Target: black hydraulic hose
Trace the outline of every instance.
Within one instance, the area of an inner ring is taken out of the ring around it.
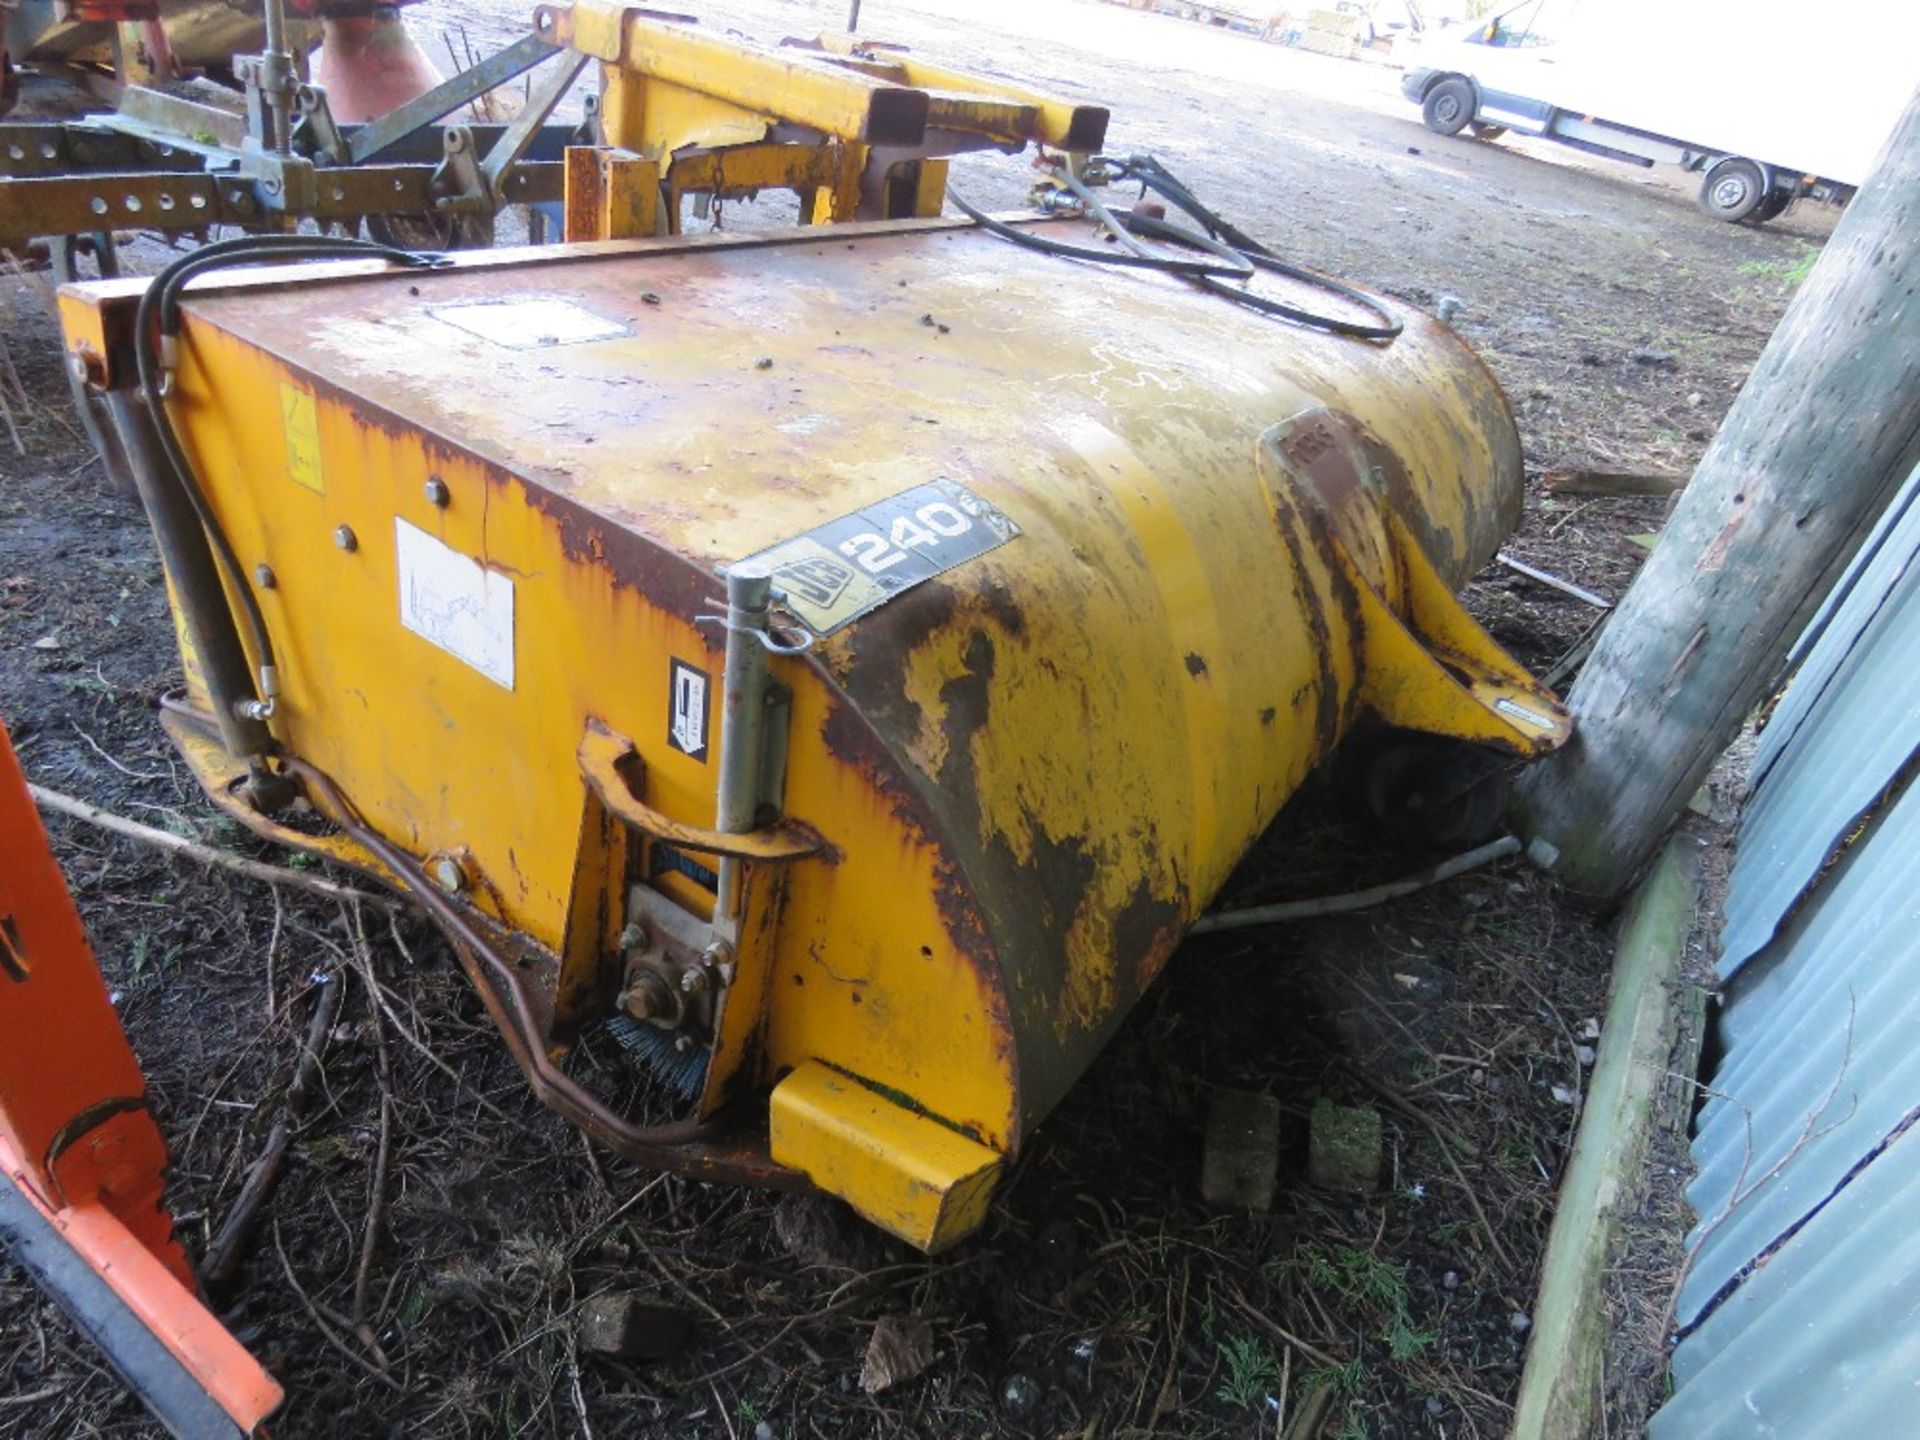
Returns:
[[[1198,234],[1187,236],[1197,247],[1209,250],[1221,258],[1215,261],[1182,259],[1174,256],[1142,254],[1136,251],[1067,244],[999,220],[974,207],[949,185],[946,195],[966,217],[995,235],[1044,254],[1116,266],[1156,270],[1198,278],[1221,275],[1246,279],[1253,271],[1248,261],[1227,247]]]
[[[1337,335],[1372,341],[1392,341],[1405,327],[1391,308],[1356,287],[1282,259],[1207,207],[1152,156],[1134,156],[1122,162],[1099,158],[1092,163],[1105,166],[1112,181],[1134,180],[1198,222],[1201,231],[1133,211],[1113,213],[1070,168],[1057,171],[1062,182],[1087,210],[1125,249],[1070,245],[998,220],[978,210],[949,186],[948,196],[964,215],[993,234],[1042,253],[1105,264],[1160,271],[1184,277],[1204,289],[1257,312]],[[1224,282],[1251,280],[1255,271],[1266,271],[1335,294],[1379,318],[1376,325],[1313,312]],[[1209,252],[1220,259],[1219,264],[1148,251],[1134,240],[1135,235]]]
[[[381,258],[412,267],[443,263],[439,257],[346,237],[292,236],[245,236],[208,245],[170,264],[149,283],[135,314],[135,347],[140,387],[166,467],[191,506],[236,597],[252,643],[259,676],[255,699],[270,702],[278,690],[273,641],[253,586],[196,477],[173,426],[166,404],[169,368],[164,362],[181,325],[180,295],[186,284],[201,274],[220,268],[295,260]]]
[[[129,392],[115,391],[105,396],[105,408],[136,494],[152,528],[164,568],[182,614],[186,632],[199,659],[202,676],[215,702],[220,739],[230,754],[251,760],[265,755],[272,742],[266,723],[245,713],[244,701],[254,693],[248,662],[209,542],[183,487],[172,479],[158,440],[150,409]]]
[[[1392,340],[1402,333],[1405,324],[1387,306],[1353,286],[1282,259],[1207,206],[1154,157],[1142,154],[1117,163],[1106,161],[1114,181],[1133,180],[1161,196],[1261,269],[1334,293],[1377,316],[1381,324],[1367,325],[1307,311],[1250,292],[1231,292],[1202,280],[1205,287],[1257,310],[1334,333],[1368,340]],[[1125,218],[1130,227],[1154,235],[1166,223],[1131,211]],[[1170,227],[1178,236],[1186,233],[1182,227]]]
[[[1393,340],[1403,331],[1403,322],[1378,300],[1343,282],[1286,262],[1263,251],[1241,250],[1255,268],[1291,278],[1342,297],[1379,317],[1381,324],[1371,325],[1300,309],[1273,298],[1231,288],[1211,276],[1192,277],[1205,288],[1255,310],[1340,335],[1369,340]],[[1190,233],[1184,227],[1172,226],[1149,216],[1126,212],[1123,219],[1129,228],[1153,238],[1178,238]]]

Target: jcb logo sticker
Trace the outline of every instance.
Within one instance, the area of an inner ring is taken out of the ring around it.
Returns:
[[[706,762],[708,747],[710,677],[708,673],[675,658],[671,661],[668,730],[668,742],[674,748],[701,762]]]
[[[959,483],[941,477],[820,525],[741,563],[770,571],[777,586],[785,592],[784,607],[817,634],[828,635],[908,589],[1010,541],[1021,533],[1016,523]]]

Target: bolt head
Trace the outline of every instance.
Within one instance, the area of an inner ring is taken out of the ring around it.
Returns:
[[[686,971],[681,975],[680,986],[683,993],[691,995],[704,991],[708,983],[708,977],[703,969],[694,968]]]
[[[333,534],[333,539],[336,546],[344,552],[351,553],[358,549],[358,541],[355,533],[350,526],[343,524],[336,528]]]
[[[459,862],[449,857],[443,857],[433,863],[430,873],[433,881],[443,889],[452,892],[457,892],[465,888],[466,878]]]
[[[264,562],[255,567],[254,577],[258,586],[263,589],[274,589],[277,583],[277,578],[273,570]]]
[[[657,974],[642,970],[631,975],[627,989],[620,999],[620,1006],[630,1017],[642,1021],[671,1016],[676,1008],[663,980]]]
[[[436,507],[446,507],[450,502],[450,492],[445,482],[438,477],[431,477],[425,482],[424,489],[425,498]]]
[[[623,951],[643,950],[648,945],[649,937],[646,928],[638,923],[632,923],[625,926],[620,933],[618,940],[619,948]]]

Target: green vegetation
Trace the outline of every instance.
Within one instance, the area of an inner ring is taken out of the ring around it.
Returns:
[[[1794,257],[1771,261],[1752,261],[1739,266],[1741,273],[1760,279],[1776,281],[1783,289],[1792,289],[1802,283],[1811,272],[1821,253],[1821,248],[1803,241],[1798,243],[1798,252]]]
[[[1220,1348],[1220,1356],[1226,1367],[1227,1376],[1216,1392],[1217,1398],[1228,1404],[1243,1407],[1257,1407],[1265,1403],[1266,1397],[1280,1389],[1282,1372],[1269,1347],[1251,1336],[1229,1338]]]
[[[1410,1311],[1411,1295],[1402,1269],[1350,1244],[1328,1247],[1311,1244],[1302,1247],[1294,1256],[1268,1261],[1269,1274],[1278,1284],[1293,1277],[1316,1292],[1336,1297],[1347,1306],[1380,1323],[1379,1338],[1385,1342],[1394,1360],[1404,1362],[1415,1358],[1434,1342],[1434,1333],[1415,1326]]]
[[[1303,1393],[1309,1394],[1318,1389],[1330,1389],[1336,1398],[1354,1398],[1361,1392],[1366,1378],[1363,1364],[1356,1359],[1339,1366],[1324,1366],[1308,1371],[1302,1380]]]

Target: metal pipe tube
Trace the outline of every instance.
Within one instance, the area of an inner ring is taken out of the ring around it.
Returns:
[[[131,396],[117,391],[106,396],[106,408],[145,513],[154,532],[164,566],[214,704],[223,744],[234,757],[263,757],[273,742],[264,721],[242,717],[238,705],[256,699],[251,670],[207,535],[187,496],[172,477],[147,408]]]
[[[287,42],[285,0],[264,0],[263,12],[265,28],[262,82],[271,122],[270,144],[275,154],[286,155],[290,150],[290,90],[293,79],[292,57]]]
[[[769,574],[736,567],[727,576],[728,597],[715,828],[727,833],[744,833],[756,827],[761,800],[769,667],[765,640],[772,588]],[[734,857],[722,857],[718,869],[714,923],[715,940],[728,948],[720,963],[730,962],[737,942],[743,863]]]

